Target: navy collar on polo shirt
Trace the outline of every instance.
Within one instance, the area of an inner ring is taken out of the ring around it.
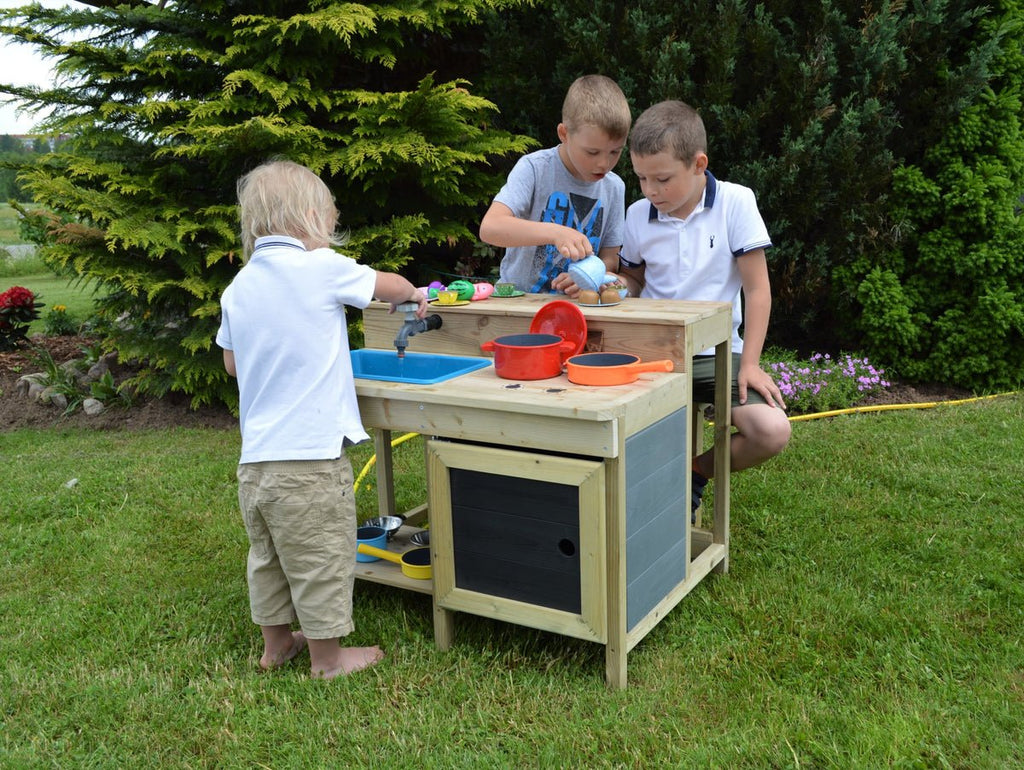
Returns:
[[[709,170],[705,170],[706,184],[704,194],[704,208],[711,208],[714,204],[717,192],[717,181]],[[658,219],[658,211],[652,203],[649,210],[649,221],[653,221]]]
[[[253,253],[260,248],[279,247],[284,247],[295,248],[306,251],[305,246],[301,240],[288,236],[275,234],[268,236],[260,236],[255,241]]]

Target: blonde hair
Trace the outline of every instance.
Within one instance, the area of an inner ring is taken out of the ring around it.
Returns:
[[[600,75],[588,75],[579,78],[572,83],[563,102],[562,111],[562,122],[569,132],[574,132],[585,126],[593,126],[602,130],[614,139],[623,139],[628,135],[632,119],[630,109],[625,96],[619,86],[610,78]]]
[[[341,245],[345,239],[336,233],[338,214],[331,191],[323,181],[309,169],[299,164],[284,160],[273,160],[258,166],[238,180],[237,189],[244,262],[251,255],[257,238],[270,235],[285,235],[301,240],[308,249],[330,245]]]
[[[650,156],[665,151],[671,152],[674,157],[688,165],[692,164],[697,154],[707,152],[707,141],[706,132],[702,119],[695,109],[682,101],[671,100],[658,103],[648,108],[638,117],[629,140],[629,149],[631,153],[641,156]]]

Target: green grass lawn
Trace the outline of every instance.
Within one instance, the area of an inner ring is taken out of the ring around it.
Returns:
[[[1020,727],[1024,720],[1024,566],[1021,468],[1024,395],[964,404],[797,422],[788,451],[768,465],[733,476],[731,571],[707,578],[630,653],[628,690],[606,690],[602,646],[467,615],[457,616],[455,646],[443,654],[434,648],[429,597],[357,582],[353,644],[382,643],[388,658],[378,667],[332,683],[307,678],[308,659],[271,675],[258,674],[259,632],[249,619],[244,572],[247,543],[237,510],[235,468],[240,443],[236,431],[186,430],[152,433],[37,430],[0,434],[0,602],[6,630],[0,637],[0,765],[12,767],[426,767],[1006,768],[1024,766]],[[423,499],[422,446],[417,438],[396,449],[399,505],[409,508]],[[357,495],[362,517],[375,514],[376,489],[364,482]],[[373,452],[365,444],[351,453],[357,474]]]
[[[32,291],[43,305],[40,309],[40,318],[30,323],[28,331],[31,334],[44,331],[44,316],[54,305],[64,305],[70,318],[80,324],[90,318],[94,313],[95,285],[56,275],[35,259],[26,260],[0,260],[0,293],[13,286],[22,286]]]
[[[0,293],[13,286],[22,286],[31,290],[44,305],[39,311],[44,315],[52,306],[60,304],[65,306],[69,315],[80,324],[93,315],[93,301],[95,297],[96,285],[56,275],[36,257],[11,258],[4,249],[9,246],[22,243],[18,230],[18,215],[8,203],[0,204]],[[44,326],[40,319],[29,325],[29,333],[43,332]]]

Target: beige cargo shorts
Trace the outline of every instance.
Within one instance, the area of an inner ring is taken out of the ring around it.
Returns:
[[[353,631],[352,606],[356,544],[356,511],[351,463],[345,454],[336,460],[259,462],[238,465],[239,501],[250,544],[247,573],[252,621],[261,626],[290,624],[297,620],[307,639],[326,639],[345,636]]]

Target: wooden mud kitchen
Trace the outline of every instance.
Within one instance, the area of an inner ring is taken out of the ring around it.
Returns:
[[[674,372],[642,375],[628,385],[602,386],[574,385],[565,374],[551,379],[518,381],[497,377],[493,365],[429,386],[356,378],[363,424],[374,435],[380,516],[395,512],[391,432],[417,432],[425,438],[427,502],[411,512],[388,548],[401,552],[410,546],[409,537],[429,518],[432,580],[410,579],[393,562],[381,561],[357,563],[357,577],[432,595],[436,646],[446,650],[453,642],[455,613],[469,613],[596,642],[606,647],[606,682],[615,689],[627,686],[627,654],[706,574],[727,571],[729,543],[729,405],[731,314],[729,304],[628,298],[613,307],[583,307],[587,328],[586,351],[629,352],[645,361],[672,359]],[[513,298],[492,298],[454,307],[432,307],[444,320],[441,328],[411,337],[408,352],[481,357],[481,344],[502,336],[526,333],[537,310],[556,296],[529,295]],[[690,472],[694,423],[689,362],[693,354],[713,347],[716,353],[714,512],[710,528],[690,526]],[[403,317],[380,302],[364,310],[365,347],[392,351]]]

